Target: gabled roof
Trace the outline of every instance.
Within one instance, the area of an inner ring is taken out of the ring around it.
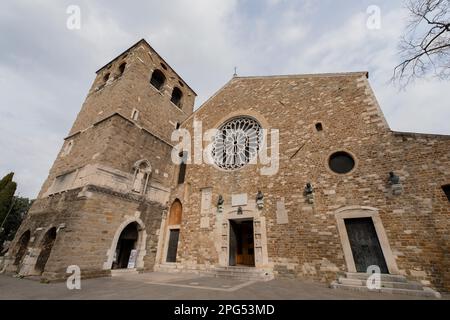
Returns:
[[[234,76],[224,85],[210,97],[197,108],[188,118],[184,120],[182,124],[186,123],[190,119],[193,117],[216,96],[227,88],[228,86],[237,82],[256,80],[272,81],[281,80],[311,78],[326,78],[355,77],[359,77],[363,76],[369,78],[369,71],[357,71],[355,72],[329,73],[307,74],[276,75],[260,76]]]
[[[195,96],[197,96],[196,92],[192,89],[180,75],[172,68],[170,66],[159,54],[145,39],[141,39],[126,50],[121,53],[100,68],[96,71],[97,74],[103,69],[109,65],[114,61],[124,54],[129,52],[133,49],[143,44],[145,45],[159,57],[159,58],[183,83],[184,84],[193,92]]]

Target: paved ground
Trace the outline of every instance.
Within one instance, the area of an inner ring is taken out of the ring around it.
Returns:
[[[367,292],[356,292],[338,289],[330,289],[324,284],[294,280],[274,280],[267,282],[260,282],[233,280],[201,276],[189,274],[171,274],[154,272],[142,274],[131,274],[108,278],[87,279],[81,281],[81,290],[68,290],[65,282],[46,284],[35,280],[15,278],[7,275],[0,275],[0,299],[134,299],[190,299],[212,300],[217,299],[249,299],[253,300],[280,299],[286,300],[291,299],[424,299],[412,296],[384,294]],[[444,299],[449,297],[444,295]]]

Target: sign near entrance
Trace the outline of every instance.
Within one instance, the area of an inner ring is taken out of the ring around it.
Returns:
[[[232,205],[233,207],[238,206],[243,206],[247,205],[247,194],[245,193],[243,194],[233,194],[232,197]]]
[[[132,269],[135,268],[136,261],[137,257],[137,251],[138,250],[134,249],[132,250],[131,250],[129,259],[127,267],[128,269]]]

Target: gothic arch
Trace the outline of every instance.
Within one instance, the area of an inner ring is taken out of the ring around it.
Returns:
[[[125,228],[134,223],[137,225],[137,229],[138,235],[136,243],[137,255],[136,264],[136,268],[143,268],[144,263],[143,259],[146,253],[146,239],[147,235],[145,229],[145,225],[141,219],[133,217],[128,217],[117,229],[112,241],[111,246],[107,251],[107,261],[103,265],[103,270],[111,270],[113,263],[114,257],[117,247],[118,242],[121,235]]]
[[[182,204],[180,200],[179,199],[175,199],[170,207],[168,223],[170,225],[168,226],[181,225],[182,215]]]
[[[148,183],[152,172],[152,167],[150,163],[147,159],[142,159],[135,162],[133,166],[133,174],[132,191],[141,194],[145,195],[147,190]]]

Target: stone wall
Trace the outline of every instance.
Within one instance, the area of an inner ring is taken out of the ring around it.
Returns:
[[[143,258],[141,263],[137,265],[138,270],[152,270],[155,262],[159,225],[166,208],[159,203],[144,201],[140,197],[117,193],[110,190],[92,186],[86,188],[73,190],[53,196],[36,200],[26,219],[22,224],[17,234],[21,235],[27,230],[31,231],[32,237],[23,263],[18,270],[10,264],[9,271],[17,271],[24,275],[38,275],[34,269],[41,247],[44,234],[52,227],[57,227],[57,236],[44,272],[43,276],[50,279],[57,279],[66,277],[67,266],[74,265],[80,266],[82,277],[109,275],[111,266],[107,264],[115,238],[130,223],[135,222],[142,223],[145,228],[141,231],[145,234],[144,245],[139,247],[139,254]]]
[[[201,228],[201,188],[212,188],[213,204],[217,203],[218,196],[223,195],[226,204],[230,204],[232,195],[246,193],[252,200],[260,189],[265,195],[264,208],[260,214],[265,217],[269,263],[277,276],[301,277],[327,281],[335,279],[337,272],[348,271],[336,222],[336,210],[347,207],[366,206],[376,209],[381,219],[398,272],[441,289],[450,289],[448,223],[450,215],[449,204],[440,186],[450,183],[450,138],[445,136],[403,134],[392,132],[388,127],[363,72],[350,74],[280,77],[234,78],[210,100],[198,110],[185,126],[192,131],[192,120],[202,121],[203,129],[218,128],[225,120],[234,116],[247,115],[256,118],[264,128],[280,129],[280,161],[278,174],[266,176],[260,174],[261,165],[248,165],[236,171],[225,172],[214,167],[194,164],[188,166],[186,183],[192,187],[184,205],[179,259],[181,264],[219,265],[218,252],[214,246],[215,233],[220,226],[213,224],[210,229]],[[350,173],[340,176],[328,168],[328,157],[335,151],[347,151],[355,158],[356,166]],[[403,193],[394,196],[388,180],[390,170],[400,176]],[[313,204],[309,203],[304,194],[305,184],[311,182],[315,190]],[[285,217],[281,220],[276,206],[282,201]],[[319,132],[315,126],[319,121],[324,129]]]

